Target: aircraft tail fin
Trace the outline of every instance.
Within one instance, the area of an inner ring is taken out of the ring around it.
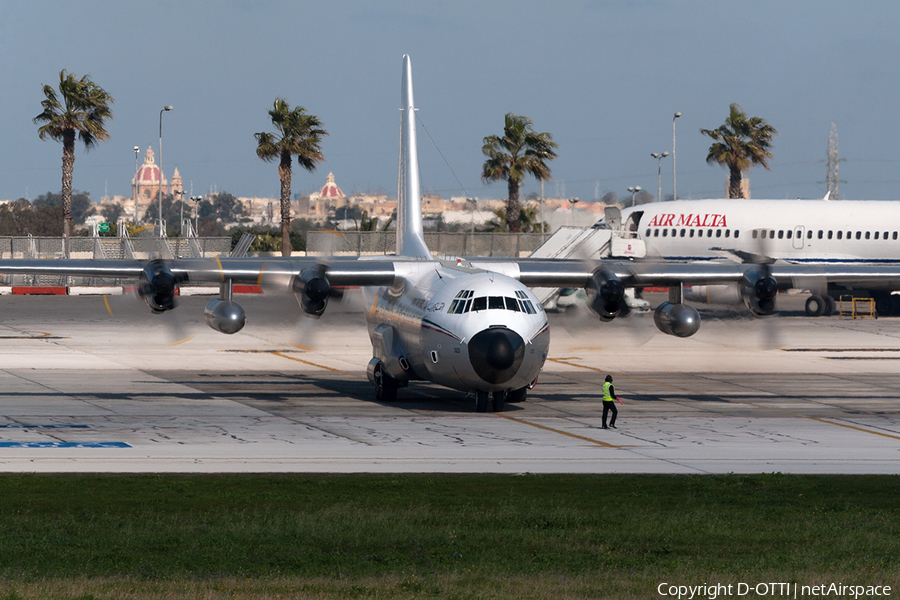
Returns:
[[[397,231],[397,255],[430,260],[432,257],[425,243],[422,218],[421,195],[415,121],[415,112],[410,57],[404,54],[401,95],[401,130],[398,186]]]

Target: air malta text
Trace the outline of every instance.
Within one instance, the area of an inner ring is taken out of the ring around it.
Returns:
[[[671,214],[663,213],[654,216],[648,224],[649,227],[677,227],[681,226],[690,227],[698,227],[727,228],[726,215],[720,214]]]

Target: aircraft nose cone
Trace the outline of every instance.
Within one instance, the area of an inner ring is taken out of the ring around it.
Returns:
[[[521,365],[524,357],[525,347],[523,339],[515,332],[506,328],[497,327],[480,331],[468,342],[469,359],[476,373],[485,381],[492,384],[504,383],[513,377]]]

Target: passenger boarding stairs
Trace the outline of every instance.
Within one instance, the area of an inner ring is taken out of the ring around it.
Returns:
[[[615,207],[606,207],[604,219],[593,226],[585,228],[569,227],[561,227],[530,255],[530,258],[598,260],[605,258],[643,258],[647,252],[644,243],[630,225],[630,221],[622,226],[619,209]],[[556,300],[560,294],[560,288],[533,288],[533,292],[545,308],[556,309]]]

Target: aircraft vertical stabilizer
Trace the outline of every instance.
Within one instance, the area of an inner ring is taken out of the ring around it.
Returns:
[[[397,255],[430,260],[432,257],[424,240],[422,217],[420,184],[415,121],[415,112],[410,57],[404,54],[401,96],[401,131],[398,188]]]

